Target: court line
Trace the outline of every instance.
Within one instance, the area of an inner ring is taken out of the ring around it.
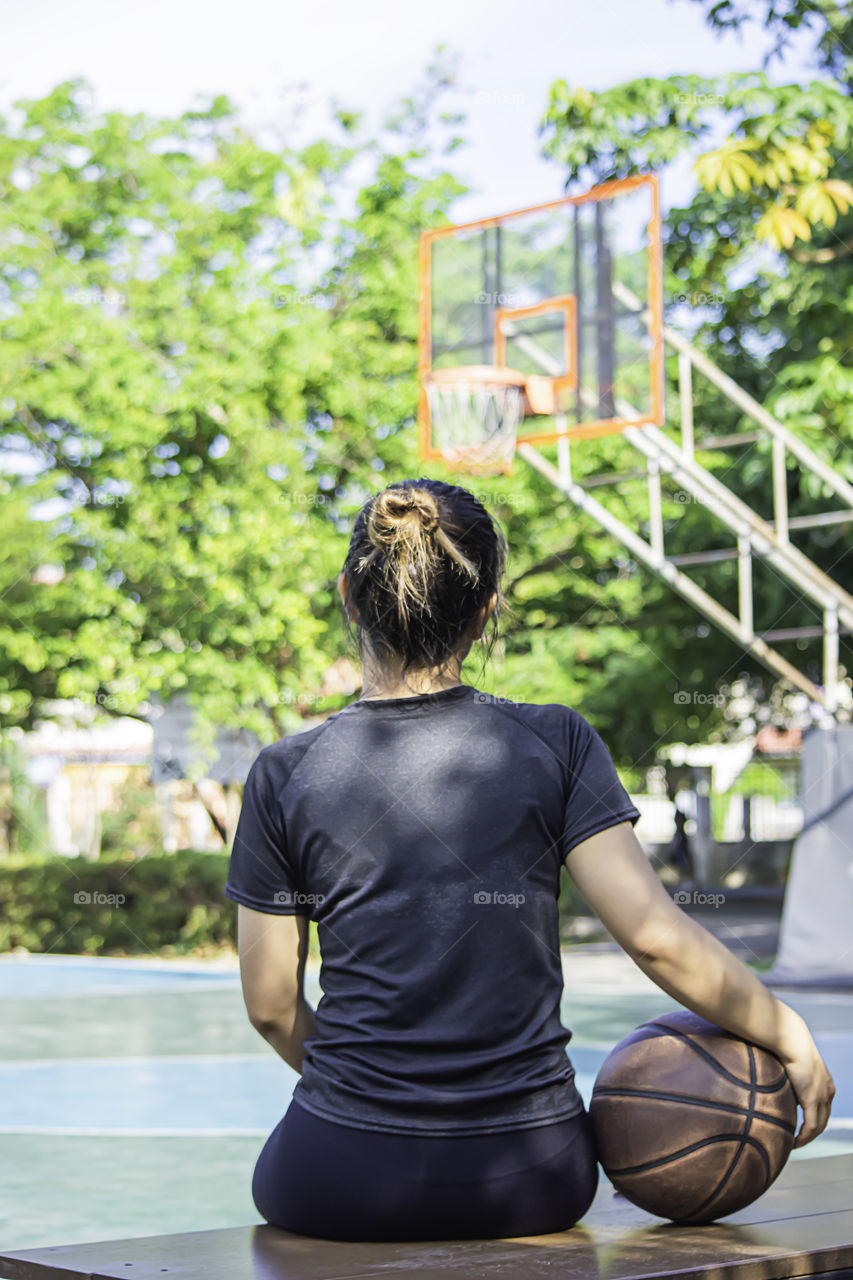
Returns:
[[[21,1126],[0,1126],[0,1135],[99,1137],[139,1138],[146,1137],[207,1137],[211,1138],[248,1137],[256,1138],[269,1136],[274,1126],[267,1128],[130,1128],[120,1128],[112,1129],[77,1127]]]
[[[98,1067],[151,1066],[165,1063],[204,1064],[213,1062],[230,1063],[267,1061],[274,1062],[277,1055],[273,1051],[254,1054],[224,1054],[218,1053],[189,1055],[175,1054],[109,1058],[92,1058],[88,1057],[72,1058],[0,1059],[0,1071],[24,1068],[33,1070],[83,1066]]]
[[[263,1052],[255,1054],[229,1054],[215,1053],[190,1055],[165,1053],[147,1056],[109,1057],[52,1058],[24,1059],[0,1058],[0,1074],[22,1069],[37,1071],[41,1070],[90,1068],[151,1067],[159,1068],[166,1064],[185,1064],[206,1065],[211,1063],[228,1064],[267,1062],[273,1063],[276,1059],[274,1052]],[[614,1048],[615,1042],[593,1042],[573,1041],[569,1049],[569,1058],[574,1051],[607,1054]],[[282,1063],[286,1071],[292,1070]]]
[[[239,963],[235,960],[233,964],[219,964],[202,961],[194,961],[190,958],[172,961],[154,957],[109,957],[60,954],[30,953],[26,955],[7,955],[0,956],[0,966],[35,965],[48,968],[64,969],[86,968],[121,971],[180,973],[217,976],[239,976]]]

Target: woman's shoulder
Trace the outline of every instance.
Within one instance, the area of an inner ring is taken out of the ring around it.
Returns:
[[[288,734],[278,740],[263,747],[255,758],[251,769],[264,774],[275,774],[283,771],[290,772],[340,713],[335,713],[324,720]]]
[[[583,715],[574,708],[564,703],[554,702],[530,702],[495,694],[480,694],[481,699],[494,706],[545,740],[549,745],[553,744],[571,756],[584,747],[596,732]]]

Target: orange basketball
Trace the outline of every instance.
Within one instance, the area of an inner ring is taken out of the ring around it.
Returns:
[[[600,1162],[613,1185],[631,1202],[653,1214],[683,1223],[707,1223],[743,1208],[763,1194],[784,1167],[796,1133],[797,1101],[783,1065],[771,1052],[743,1040],[687,1011],[676,1011],[641,1025],[612,1050],[598,1073],[589,1109],[597,1140]]]

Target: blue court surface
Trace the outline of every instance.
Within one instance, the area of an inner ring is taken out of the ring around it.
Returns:
[[[251,1170],[265,1138],[286,1109],[296,1077],[247,1023],[236,970],[165,962],[0,956],[0,1015],[5,1032],[0,1049],[0,1243],[2,1249],[242,1225],[259,1221],[250,1196]],[[669,998],[650,986],[586,981],[595,957],[585,959],[576,983],[568,982],[562,1020],[574,1033],[569,1049],[583,1097],[588,1101],[596,1072],[612,1045],[639,1023],[673,1006]],[[853,1152],[853,993],[779,991],[779,995],[805,1015],[835,1079],[838,1090],[830,1130],[792,1158]],[[308,970],[306,991],[313,1004],[321,997],[316,970]],[[569,952],[567,974],[577,963]]]

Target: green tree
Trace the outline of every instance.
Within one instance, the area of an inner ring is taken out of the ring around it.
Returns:
[[[139,714],[152,694],[165,699],[185,689],[209,735],[214,725],[243,726],[267,741],[300,724],[296,692],[316,687],[341,645],[334,589],[347,515],[393,470],[416,468],[413,430],[416,249],[419,228],[441,217],[459,187],[425,138],[448,74],[437,65],[379,138],[364,137],[357,116],[340,112],[329,137],[299,149],[260,144],[224,97],[171,121],[95,111],[85,82],[64,83],[42,100],[19,103],[0,144],[0,313],[4,340],[0,357],[0,436],[4,562],[0,604],[0,713],[3,723],[27,726],[52,697],[82,697],[116,713]],[[446,119],[446,146],[454,146],[455,119]]]
[[[705,9],[707,22],[718,33],[739,29],[745,25],[759,21],[771,37],[764,61],[764,69],[773,61],[782,57],[790,46],[795,33],[806,32],[814,38],[814,63],[822,70],[829,72],[839,83],[849,83],[853,50],[853,12],[847,0],[687,0],[688,4],[699,4]]]
[[[806,85],[772,83],[764,71],[711,78],[688,74],[634,80],[597,91],[561,80],[552,85],[542,126],[545,153],[563,167],[571,189],[652,169],[662,171],[665,196],[667,167],[685,156],[693,156],[696,188],[687,202],[669,208],[664,217],[665,304],[675,326],[687,330],[730,375],[849,479],[851,475],[853,352],[849,339],[849,299],[853,285],[853,117],[843,23],[835,6],[769,5],[774,37],[811,15],[819,27],[816,50],[825,76]],[[662,724],[667,682],[674,676],[689,687],[691,666],[705,687],[723,688],[743,672],[767,709],[779,706],[771,677],[714,629],[698,627],[692,609],[651,584],[643,573],[643,589],[618,588],[618,616],[639,638],[620,677],[618,646],[608,647],[607,670],[614,677],[593,696],[631,708],[637,698],[656,726]],[[771,519],[767,446],[703,454],[701,460],[762,515]],[[848,524],[797,532],[797,545],[849,590],[853,587]],[[814,623],[814,612],[768,571],[756,577],[756,616],[779,620],[785,627]],[[695,388],[697,430],[721,435],[749,428],[748,420],[700,380]],[[717,545],[712,514],[700,507],[667,522],[667,553]],[[820,484],[788,464],[788,495],[791,514],[806,515],[832,506]],[[697,580],[736,600],[733,565],[690,571]],[[820,644],[799,641],[795,658],[808,662],[811,676],[820,682]],[[719,24],[739,11],[732,5],[706,5]],[[676,411],[674,359],[668,360],[668,402]],[[842,659],[850,670],[850,646],[842,643]],[[642,500],[633,508],[638,519],[645,510]],[[665,612],[669,630],[655,618]]]

